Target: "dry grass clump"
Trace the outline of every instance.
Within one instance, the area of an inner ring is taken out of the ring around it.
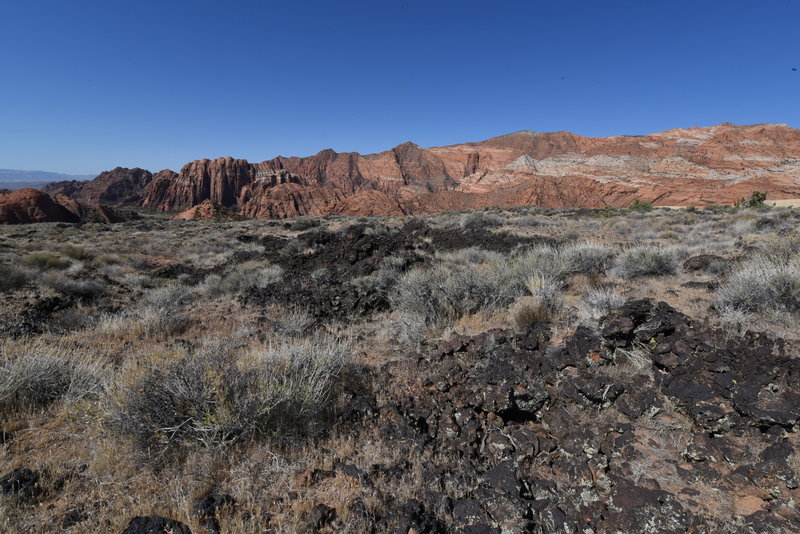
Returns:
[[[151,458],[160,458],[192,445],[213,449],[223,449],[241,440],[264,438],[272,442],[283,443],[312,430],[315,417],[320,414],[328,399],[332,384],[351,355],[351,349],[348,341],[319,334],[307,338],[276,341],[265,346],[243,347],[238,344],[223,341],[197,354],[186,356],[161,367],[153,368],[131,383],[123,383],[111,419],[111,426],[134,440],[140,452]]]
[[[400,276],[392,298],[393,308],[397,313],[407,339],[412,340],[422,335],[415,330],[434,331],[452,323],[462,317],[482,311],[489,311],[507,307],[520,297],[530,294],[537,302],[528,304],[529,309],[525,314],[551,318],[557,314],[563,303],[561,295],[566,279],[575,274],[600,275],[614,254],[609,246],[587,243],[579,243],[563,247],[539,246],[510,258],[498,253],[473,248],[437,255],[437,263],[430,267],[418,267]],[[523,323],[528,319],[520,318]]]
[[[44,252],[34,252],[26,255],[21,260],[22,264],[33,269],[44,270],[54,269],[61,270],[68,268],[70,266],[71,262],[62,258],[55,254]]]
[[[87,278],[82,278],[78,279],[72,278],[62,272],[54,271],[44,273],[41,277],[41,280],[44,285],[70,296],[87,300],[99,297],[105,294],[106,290],[105,284],[100,281]]]
[[[26,272],[9,265],[0,264],[0,291],[8,291],[23,288],[28,280],[28,276]]]
[[[464,230],[471,231],[480,230],[484,228],[501,226],[507,222],[505,218],[497,214],[475,211],[463,215],[458,222],[458,226]]]
[[[677,255],[675,249],[656,246],[637,246],[622,252],[619,256],[613,270],[614,274],[622,278],[629,279],[650,276],[662,276],[675,274],[677,270]]]
[[[95,396],[104,389],[108,374],[106,367],[90,357],[73,350],[34,343],[13,344],[8,342],[0,348],[0,414],[7,416],[16,412],[45,407],[52,403],[62,399],[75,400],[89,396]]]
[[[134,335],[144,337],[158,337],[165,338],[179,333],[188,326],[189,320],[184,310],[185,306],[196,298],[191,288],[177,284],[171,284],[161,287],[147,290],[139,300],[136,306],[125,311],[118,315],[104,317],[98,326],[98,330],[102,333],[114,335]]]
[[[83,247],[77,246],[72,244],[63,246],[59,249],[60,253],[65,256],[78,261],[84,261],[90,259],[93,255]]]
[[[207,277],[204,285],[206,294],[214,299],[243,293],[246,289],[257,288],[263,288],[280,281],[283,273],[282,268],[276,265],[266,265],[262,262],[248,261],[233,267],[223,278],[213,274]]]
[[[606,287],[592,288],[584,294],[578,307],[578,315],[582,323],[588,326],[596,326],[600,319],[615,309],[623,305],[625,300],[614,288]]]
[[[750,312],[769,310],[783,311],[792,313],[800,311],[800,257],[795,257],[788,261],[781,261],[765,256],[761,256],[740,265],[718,289],[717,294],[723,306],[741,311]]]

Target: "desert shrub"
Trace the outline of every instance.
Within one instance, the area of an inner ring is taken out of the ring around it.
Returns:
[[[136,306],[118,315],[107,316],[102,319],[98,325],[98,330],[103,333],[116,335],[121,334],[133,334],[145,337],[168,337],[181,332],[189,325],[189,320],[183,308],[197,297],[190,288],[176,284],[171,284],[148,290],[143,293]]]
[[[71,307],[51,314],[47,327],[48,331],[57,334],[65,334],[85,329],[93,325],[95,321],[94,318],[80,307]]]
[[[476,263],[443,263],[427,268],[417,268],[403,274],[398,280],[392,299],[393,309],[403,314],[416,317],[429,328],[437,328],[450,323],[463,316],[482,310],[487,310],[510,304],[518,294],[515,285],[510,281],[511,272],[506,266],[492,262]]]
[[[579,243],[566,247],[561,251],[569,274],[596,274],[603,272],[614,255],[613,249],[606,245],[601,245],[590,243]]]
[[[741,198],[735,202],[735,206],[739,207],[752,208],[764,207],[767,195],[765,192],[753,191],[749,199],[745,198]]]
[[[543,218],[533,215],[526,216],[522,216],[512,220],[516,225],[523,226],[547,226],[551,224],[550,222]]]
[[[87,300],[93,299],[101,296],[105,294],[106,288],[105,284],[99,281],[86,278],[76,279],[70,277],[61,272],[54,272],[50,271],[42,275],[41,279],[43,284],[65,294],[70,296]]]
[[[0,352],[0,414],[9,414],[23,410],[43,408],[60,399],[74,400],[99,393],[105,385],[106,371],[104,367],[86,357],[62,349],[32,345],[12,348],[4,347]]]
[[[64,259],[55,254],[42,252],[37,252],[35,253],[30,253],[23,257],[22,260],[23,265],[33,268],[41,270],[55,269],[60,270],[66,269],[70,264],[69,260]]]
[[[551,316],[555,315],[562,306],[563,302],[562,297],[562,291],[563,283],[558,279],[549,277],[542,275],[531,275],[526,279],[525,284],[527,289],[537,302],[539,307],[545,311]]]
[[[513,267],[518,274],[519,279],[524,282],[531,276],[540,276],[550,279],[563,281],[566,277],[576,274],[601,274],[615,253],[611,247],[589,243],[577,243],[563,247],[545,246],[536,247],[522,254],[513,260]]]
[[[624,304],[625,299],[612,288],[594,288],[584,294],[578,308],[578,315],[582,323],[591,326],[596,325],[599,320],[610,312]]]
[[[470,212],[462,216],[459,221],[458,224],[460,228],[471,231],[480,230],[484,228],[501,226],[505,223],[505,219],[501,216],[493,213],[475,212]]]
[[[787,263],[800,253],[800,231],[795,230],[779,236],[775,235],[771,236],[764,244],[759,254],[764,257],[769,261],[780,264]]]
[[[9,265],[0,264],[0,291],[8,291],[21,288],[28,282],[28,276],[24,271]]]
[[[251,288],[263,288],[280,281],[283,271],[281,267],[274,265],[270,265],[255,261],[248,261],[234,267],[223,277],[212,275],[205,280],[205,291],[210,297],[215,298],[239,294]]]
[[[162,369],[153,369],[134,382],[123,386],[110,421],[111,425],[134,439],[140,451],[150,456],[159,457],[194,444],[208,448],[221,449],[241,440],[264,438],[280,443],[313,431],[316,418],[321,414],[328,400],[332,385],[351,354],[349,343],[319,334],[309,338],[288,340],[252,349],[241,356],[241,350],[231,350],[230,343],[222,343],[204,352],[174,361]]]
[[[614,271],[617,276],[626,279],[649,276],[661,276],[675,274],[677,265],[676,251],[666,248],[654,246],[639,246],[624,251],[618,256]]]
[[[565,247],[541,246],[533,248],[511,259],[498,253],[472,248],[436,255],[437,263],[430,267],[418,267],[401,275],[391,296],[392,307],[403,319],[408,340],[414,338],[421,324],[432,331],[465,316],[483,310],[491,310],[507,307],[521,296],[528,295],[534,299],[530,305],[537,308],[542,316],[553,317],[562,307],[561,293],[566,277],[576,273],[596,274],[604,270],[613,253],[610,247],[585,243]]]
[[[271,318],[271,322],[276,334],[289,337],[298,337],[305,333],[314,325],[315,321],[313,317],[305,310],[297,308],[291,308],[289,309],[282,309]]]
[[[538,322],[547,322],[553,319],[551,311],[544,304],[533,299],[529,301],[522,300],[515,305],[511,310],[512,316],[515,326],[519,329],[524,329]]]
[[[85,248],[73,245],[65,245],[60,248],[60,253],[67,257],[80,261],[86,260],[91,258],[91,255]]]
[[[318,220],[306,217],[299,217],[294,219],[289,228],[290,230],[295,231],[304,231],[316,227],[320,225],[320,221]]]
[[[751,312],[773,310],[796,312],[800,311],[800,258],[794,257],[787,261],[778,261],[766,256],[760,256],[738,266],[721,285],[716,292],[722,304],[735,310],[742,310]]]
[[[653,210],[654,207],[652,203],[640,200],[638,198],[633,200],[633,202],[627,206],[627,209],[637,211],[648,211]]]

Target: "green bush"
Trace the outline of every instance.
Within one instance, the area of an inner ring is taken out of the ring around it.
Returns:
[[[651,202],[642,201],[637,198],[633,200],[633,202],[626,207],[630,210],[641,211],[651,211],[654,207]]]
[[[749,208],[753,208],[764,207],[767,195],[765,192],[753,191],[749,199],[744,198],[740,199],[735,202],[735,206],[740,207]]]

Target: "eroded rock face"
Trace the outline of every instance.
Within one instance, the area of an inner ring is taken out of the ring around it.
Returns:
[[[137,213],[129,211],[116,209],[106,206],[81,202],[63,195],[58,195],[54,198],[41,191],[33,189],[22,189],[17,191],[0,194],[0,224],[20,224],[44,222],[65,222],[69,223],[90,222],[117,223],[139,218]]]
[[[114,170],[103,172],[94,179],[87,181],[78,181],[74,180],[54,183],[45,186],[41,189],[52,196],[59,195],[64,195],[76,200],[91,204],[99,204],[115,206],[122,205],[141,205],[143,198],[143,192],[154,178],[151,172],[138,168],[130,169],[119,167]]]
[[[19,224],[41,222],[80,222],[79,217],[64,207],[58,204],[47,194],[34,189],[21,189],[0,195],[0,223],[7,224]]]
[[[204,159],[191,162],[183,167],[177,177],[170,181],[162,195],[143,198],[142,204],[152,208],[164,211],[185,210],[206,200],[211,200],[226,206],[234,205],[242,188],[252,182],[255,178],[255,167],[245,160],[228,158]]]
[[[338,189],[326,186],[312,186],[289,182],[273,186],[268,182],[257,182],[243,192],[242,197],[248,199],[242,204],[241,211],[242,215],[253,218],[268,219],[296,217],[302,215],[308,215],[317,216],[330,214],[336,203],[345,198],[344,193]]]
[[[77,201],[64,195],[56,195],[54,201],[78,217],[80,222],[116,223],[139,219],[141,217],[137,213],[129,210],[118,209],[111,207],[98,204],[91,204]]]
[[[800,197],[800,131],[784,125],[720,126],[680,129],[644,136],[583,137],[567,132],[542,133],[523,131],[479,142],[424,149],[410,142],[378,154],[338,153],[328,149],[308,158],[279,157],[256,164],[230,158],[191,161],[177,174],[165,170],[152,177],[134,175],[135,170],[119,169],[103,174],[92,182],[52,186],[52,192],[109,203],[127,202],[162,211],[185,210],[208,199],[226,206],[238,205],[251,216],[265,218],[335,214],[374,214],[391,215],[502,206],[583,207],[626,206],[636,199],[667,206],[730,204],[755,190],[767,192],[769,200]]]

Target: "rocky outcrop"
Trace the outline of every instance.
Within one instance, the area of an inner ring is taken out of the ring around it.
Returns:
[[[41,191],[33,189],[22,189],[0,195],[0,224],[19,224],[45,222],[65,222],[69,223],[90,222],[114,223],[137,219],[139,215],[133,212],[125,210],[120,210],[106,206],[81,202],[63,195],[58,195],[54,198]]]
[[[409,142],[379,154],[338,153],[328,149],[308,157],[279,157],[256,164],[233,158],[204,159],[188,163],[178,174],[165,170],[148,179],[146,175],[122,179],[125,169],[105,173],[90,183],[63,183],[50,189],[77,198],[115,204],[125,202],[160,211],[185,210],[208,199],[227,207],[237,205],[251,217],[340,214],[377,214],[390,215],[501,206],[581,207],[625,206],[637,199],[667,206],[730,204],[755,190],[767,192],[769,200],[800,198],[800,131],[783,125],[720,126],[680,129],[644,136],[584,137],[567,132],[542,133],[523,131],[478,142],[425,149]],[[109,191],[115,183],[121,190],[114,194]]]
[[[185,165],[177,176],[170,180],[162,194],[145,197],[142,201],[143,206],[162,211],[185,210],[206,200],[211,200],[226,206],[234,205],[242,188],[251,183],[256,177],[256,168],[245,160],[228,158],[204,159],[191,162]]]
[[[82,222],[117,223],[140,219],[138,213],[128,210],[119,209],[98,204],[91,204],[78,201],[63,195],[55,195],[54,201],[65,208],[76,216]]]
[[[173,219],[196,220],[216,220],[229,219],[235,216],[236,214],[224,206],[216,202],[210,200],[206,200],[198,205],[191,208],[172,217]]]
[[[88,181],[69,181],[57,182],[44,186],[41,190],[52,196],[60,194],[67,196],[73,199],[92,204],[100,204],[116,206],[121,205],[140,205],[143,200],[143,192],[154,178],[149,171],[138,168],[130,169],[118,167],[116,169],[102,173],[92,180]]]
[[[242,194],[241,214],[246,217],[265,219],[297,217],[303,215],[317,216],[330,214],[338,202],[344,199],[345,195],[341,190],[328,186],[313,186],[294,183],[286,183],[273,186],[269,183],[261,182],[247,188]]]
[[[42,222],[79,222],[80,218],[69,210],[57,203],[47,194],[35,189],[23,189],[0,195],[0,224],[20,224]]]

